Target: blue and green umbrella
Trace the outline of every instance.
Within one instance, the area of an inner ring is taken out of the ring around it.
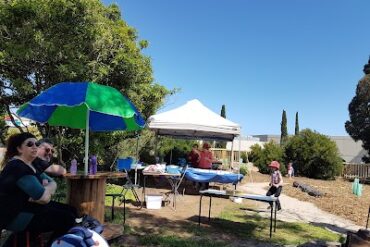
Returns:
[[[111,87],[89,82],[64,82],[55,85],[40,94],[27,103],[21,106],[17,112],[18,115],[23,117],[28,118],[40,123],[47,123],[52,126],[64,126],[79,129],[86,129],[85,144],[85,174],[87,174],[87,169],[89,142],[89,130],[99,132],[120,130],[129,131],[136,131],[144,128],[145,122],[141,115],[134,105],[124,96],[117,90]]]

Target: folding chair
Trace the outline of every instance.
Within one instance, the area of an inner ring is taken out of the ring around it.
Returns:
[[[171,186],[171,192],[168,192],[173,194],[173,206],[175,209],[176,211],[176,196],[180,194],[178,191],[179,188],[185,176],[186,171],[188,167],[188,165],[186,164],[180,169],[181,176],[173,176],[168,178],[168,180]],[[181,195],[184,195],[185,187],[184,189]],[[167,197],[169,196],[168,194]]]
[[[139,185],[135,185],[132,181],[129,176],[129,171],[131,170],[131,166],[134,161],[134,159],[130,157],[126,157],[128,158],[121,158],[117,159],[117,170],[123,172],[127,173],[126,179],[126,183],[122,186],[122,190],[120,193],[116,193],[106,194],[106,196],[111,196],[112,198],[112,206],[111,215],[112,221],[114,218],[114,205],[115,199],[116,197],[120,198],[122,197],[120,205],[124,202],[124,224],[125,222],[125,211],[126,196],[127,192],[131,190],[132,194],[134,195],[135,199],[138,203],[139,206],[140,204],[140,209],[142,206],[141,201],[135,189],[140,187]]]

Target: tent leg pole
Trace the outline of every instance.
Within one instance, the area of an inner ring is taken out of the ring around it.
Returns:
[[[234,155],[234,138],[232,141],[231,151],[231,155],[230,160],[231,158],[230,163],[230,171],[233,167]]]

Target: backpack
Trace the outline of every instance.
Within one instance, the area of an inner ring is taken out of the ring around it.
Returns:
[[[70,229],[67,234],[64,235],[55,240],[52,244],[51,247],[93,247],[91,246],[107,247],[109,246],[107,242],[97,233],[91,230],[84,227],[78,226]]]

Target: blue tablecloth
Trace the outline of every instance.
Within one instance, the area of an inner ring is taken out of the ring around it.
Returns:
[[[185,173],[185,176],[188,180],[196,182],[212,182],[227,183],[231,183],[235,184],[242,180],[244,176],[241,174],[237,174],[229,172],[217,170],[212,170],[193,168],[188,168]]]

